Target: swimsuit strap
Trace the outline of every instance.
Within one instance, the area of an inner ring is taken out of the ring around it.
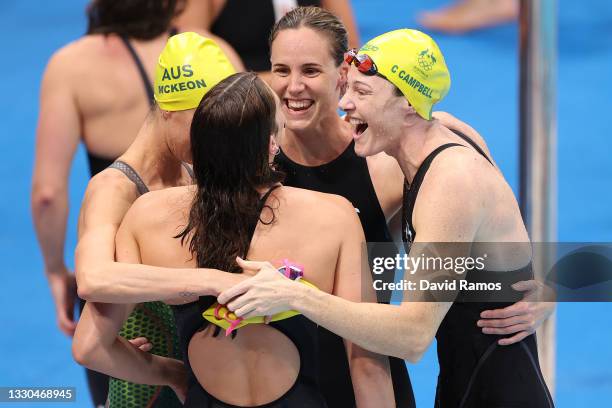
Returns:
[[[456,146],[464,146],[458,143],[448,143],[438,147],[427,156],[418,169],[410,185],[406,179],[404,185],[402,215],[402,239],[404,243],[410,243],[413,241],[416,234],[412,226],[412,215],[417,196],[421,185],[428,170],[435,157],[445,149]]]
[[[153,106],[154,102],[154,94],[152,86],[152,82],[150,80],[141,60],[133,46],[130,42],[127,36],[123,35],[120,38],[130,53],[135,63],[143,83],[148,100],[150,105]]]
[[[471,138],[466,135],[458,130],[450,129],[450,130],[461,138],[468,143],[479,153],[492,165],[493,165],[492,161],[490,159],[478,144],[474,142]]]
[[[195,180],[195,175],[191,166],[188,164],[184,162],[181,162],[181,163],[189,175],[192,180]]]
[[[128,164],[122,161],[118,160],[110,164],[109,168],[115,168],[123,173],[136,185],[139,195],[142,195],[150,191],[142,179],[134,169]]]

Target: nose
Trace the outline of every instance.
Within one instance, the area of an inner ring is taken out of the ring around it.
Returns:
[[[350,92],[347,90],[341,98],[339,102],[338,107],[345,112],[349,113],[355,109],[355,106],[350,96]]]
[[[301,75],[297,73],[292,73],[289,80],[288,91],[291,94],[298,94],[304,90],[305,86]]]

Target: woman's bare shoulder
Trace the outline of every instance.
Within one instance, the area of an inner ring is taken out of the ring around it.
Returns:
[[[283,186],[280,190],[281,198],[297,210],[326,219],[326,221],[341,221],[346,217],[356,215],[356,210],[352,204],[345,198],[339,195],[326,193],[293,187]]]
[[[139,229],[149,229],[155,226],[184,221],[187,217],[191,206],[195,190],[194,186],[178,186],[149,192],[140,196],[129,209],[123,222],[131,222]]]

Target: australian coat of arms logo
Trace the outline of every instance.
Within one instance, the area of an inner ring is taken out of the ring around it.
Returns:
[[[433,52],[429,52],[428,48],[427,50],[421,51],[418,55],[417,62],[419,66],[419,67],[425,71],[430,71],[433,67],[437,61],[433,54]]]

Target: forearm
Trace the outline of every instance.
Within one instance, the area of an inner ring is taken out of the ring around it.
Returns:
[[[159,356],[139,350],[123,338],[117,337],[113,343],[106,346],[100,345],[93,354],[78,362],[93,370],[104,373],[113,377],[139,384],[158,385],[174,385],[180,378],[184,378],[187,374],[182,362],[174,359]]]
[[[379,304],[375,303],[362,303],[352,302],[306,286],[296,284],[296,295],[292,298],[290,307],[300,312],[313,321],[347,340],[352,342],[367,350],[380,354],[394,356],[416,362],[432,341],[435,330],[432,326],[432,322],[428,322],[423,313],[413,310],[417,303],[405,304],[401,306]]]
[[[360,48],[360,38],[356,22],[350,2],[350,0],[323,0],[322,6],[337,16],[342,22],[346,29],[348,36],[349,48]]]
[[[396,407],[392,381],[389,364],[389,359],[385,356],[367,351],[355,345],[345,341],[349,358],[349,364],[352,382],[355,395],[356,404],[357,408],[370,407],[382,408],[387,407]]]
[[[215,269],[202,269],[188,268],[180,269],[114,262],[107,262],[101,265],[95,265],[77,264],[77,280],[79,296],[88,301],[110,303],[141,303],[151,301],[165,300],[198,296],[217,296],[221,290],[235,281],[228,282],[233,277],[229,274]]]
[[[42,189],[34,187],[32,194],[32,214],[37,237],[44,259],[46,273],[65,270],[64,255],[64,244],[68,211],[68,201],[67,192],[64,190],[52,192],[51,191],[45,192]]]

